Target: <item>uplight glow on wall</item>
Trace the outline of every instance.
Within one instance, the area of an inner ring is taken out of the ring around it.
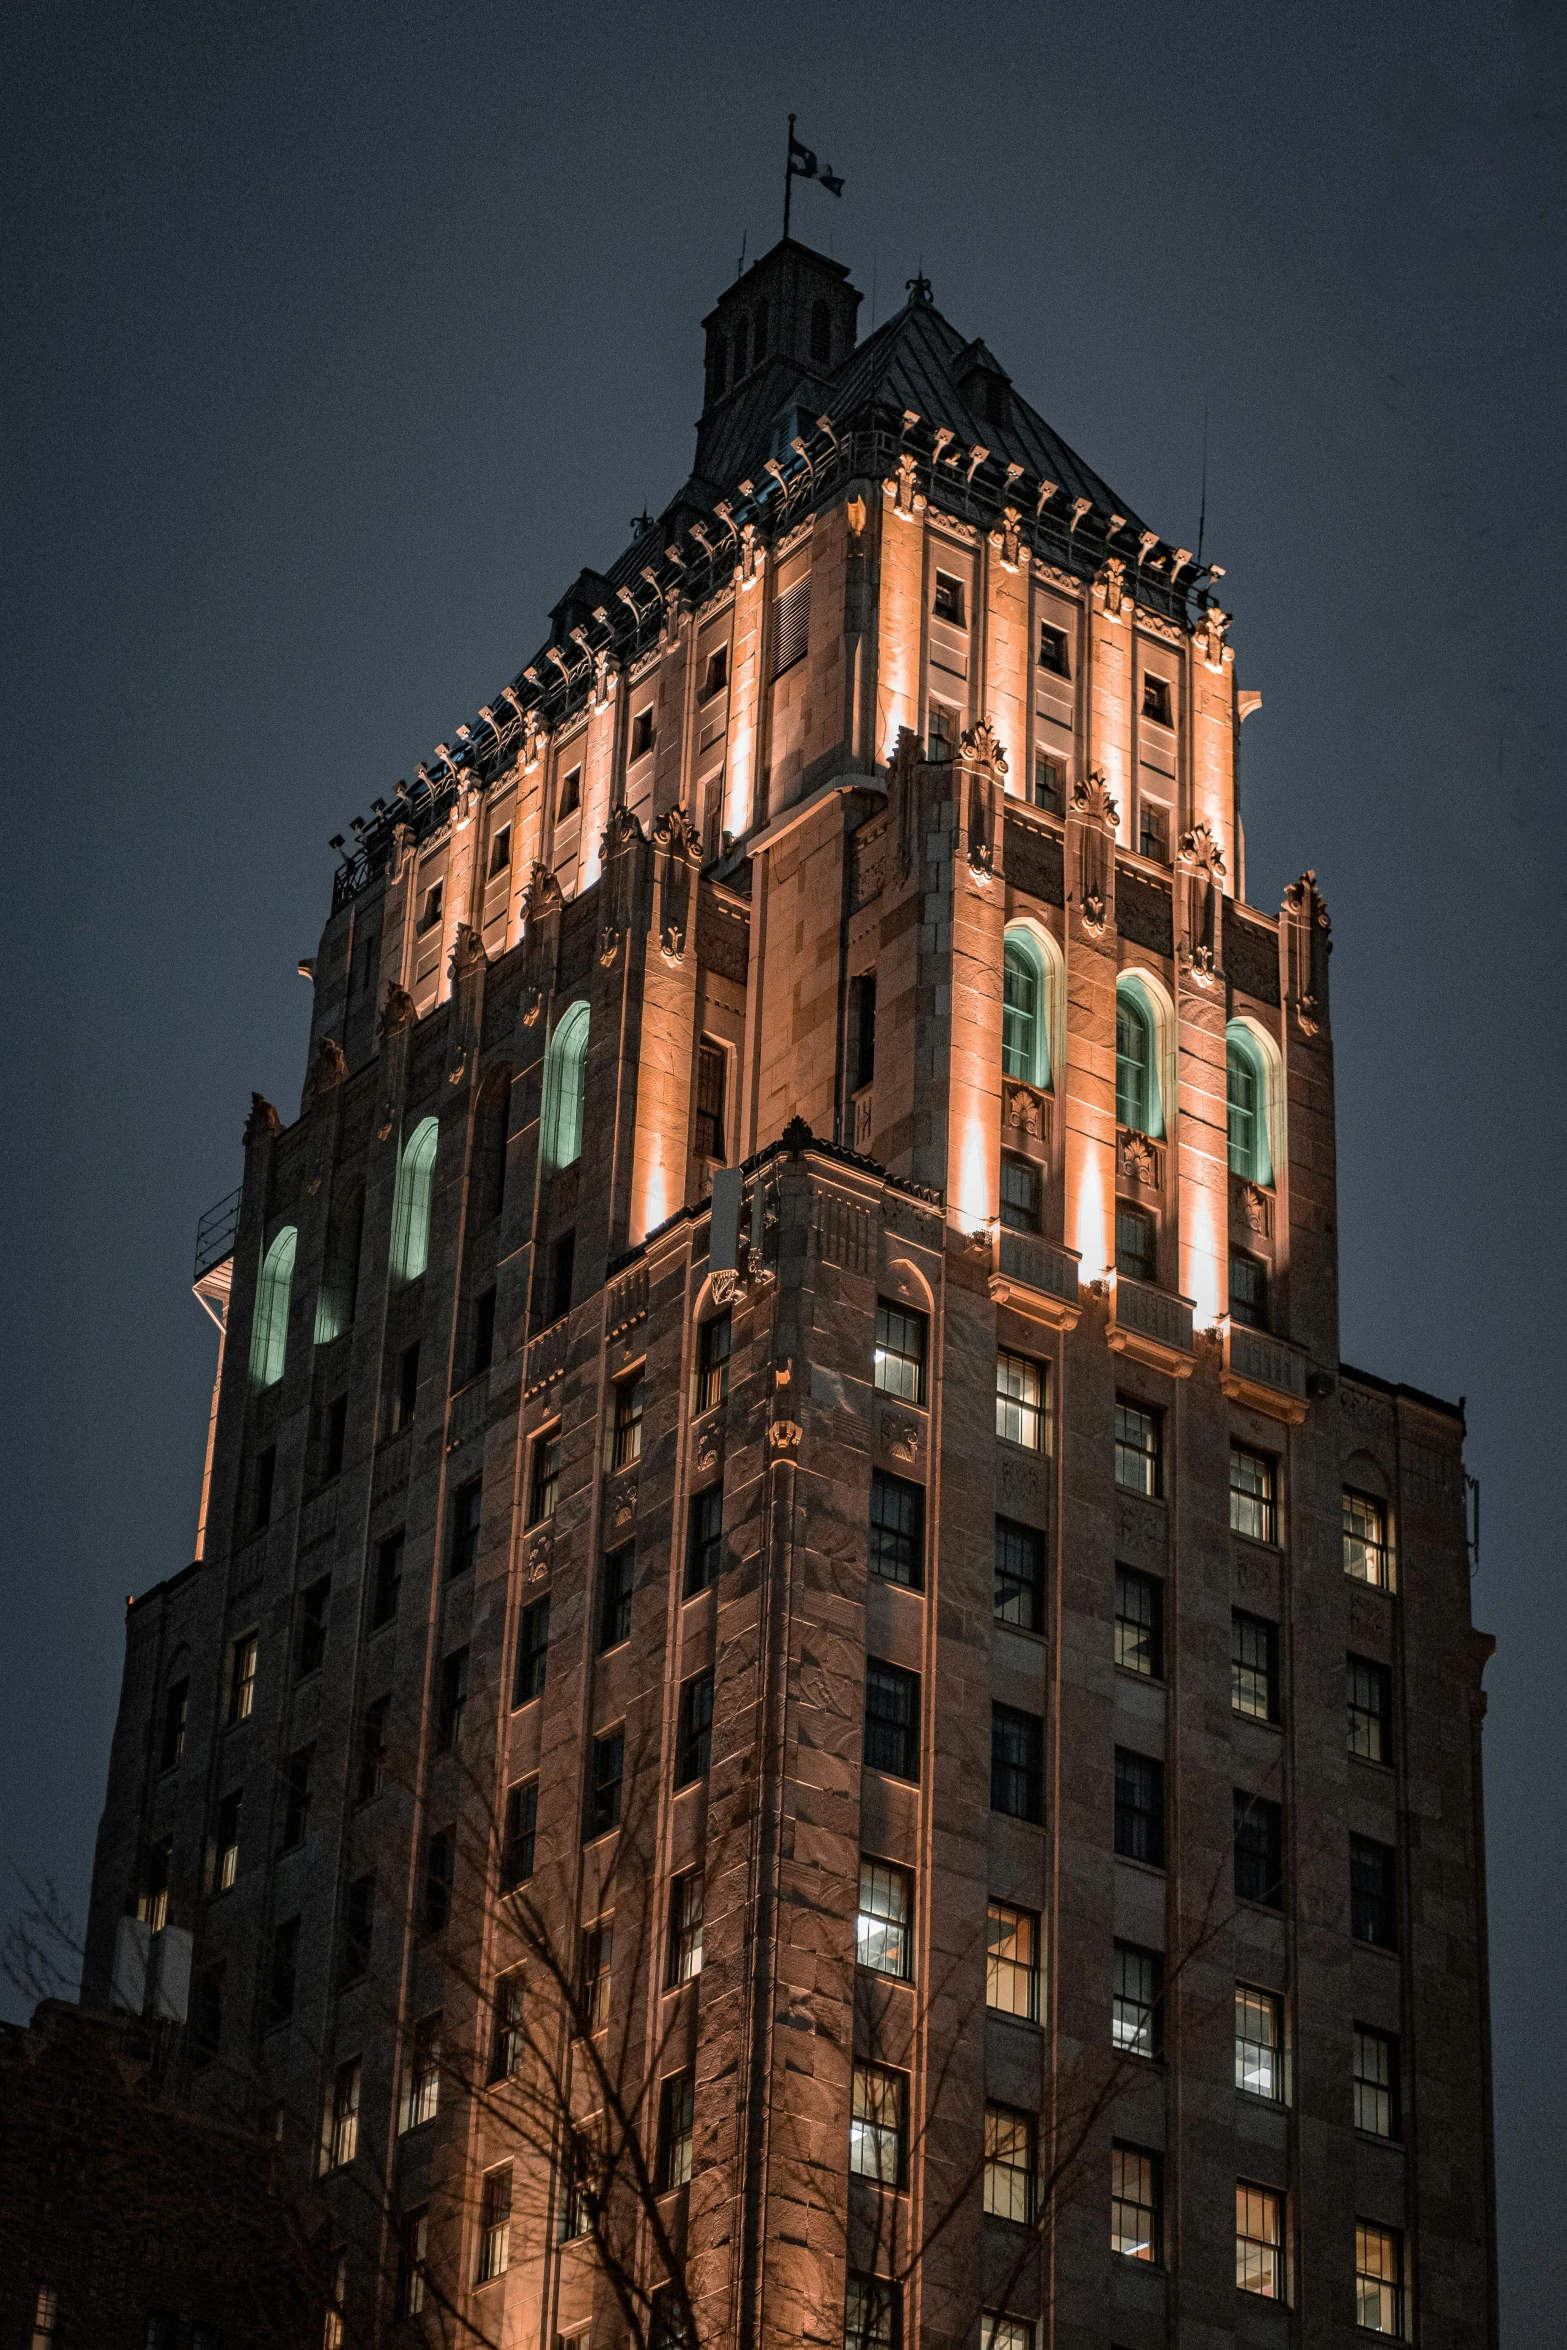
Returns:
[[[1085,1282],[1096,1279],[1109,1269],[1110,1260],[1104,1198],[1103,1174],[1097,1155],[1085,1157],[1079,1168],[1074,1240],[1080,1259],[1080,1275]]]

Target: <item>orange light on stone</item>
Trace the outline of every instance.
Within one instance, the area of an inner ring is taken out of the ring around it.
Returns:
[[[994,1219],[985,1132],[978,1118],[971,1115],[965,1120],[958,1191],[959,1222],[966,1233],[975,1234],[988,1227]]]
[[[1228,1307],[1226,1269],[1221,1258],[1212,1191],[1199,1185],[1193,1185],[1187,1204],[1182,1290],[1193,1300],[1195,1325],[1202,1330],[1220,1326]]]
[[[1089,1157],[1080,1166],[1075,1222],[1075,1245],[1079,1253],[1081,1274],[1086,1281],[1096,1279],[1111,1269],[1102,1172],[1096,1157]]]

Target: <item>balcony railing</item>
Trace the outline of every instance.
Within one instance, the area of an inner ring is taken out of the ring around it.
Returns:
[[[997,1235],[996,1268],[990,1287],[999,1302],[1012,1302],[1021,1309],[1068,1328],[1075,1324],[1079,1311],[1079,1253],[1043,1237],[1002,1228]]]
[[[1231,1319],[1225,1329],[1222,1386],[1230,1397],[1296,1425],[1305,1418],[1307,1407],[1307,1357],[1304,1349],[1286,1340]]]
[[[1133,1354],[1160,1367],[1186,1376],[1193,1366],[1193,1302],[1180,1294],[1119,1274],[1111,1279],[1107,1336],[1113,1349]]]
[[[204,1213],[199,1220],[196,1238],[193,1281],[198,1282],[234,1250],[243,1188],[238,1186],[232,1193]]]

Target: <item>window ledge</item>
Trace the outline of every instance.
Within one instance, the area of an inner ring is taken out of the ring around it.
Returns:
[[[1284,1733],[1284,1726],[1281,1720],[1264,1718],[1242,1712],[1232,1706],[1232,1720],[1237,1723],[1245,1723],[1260,1731],[1268,1732],[1281,1737]]]
[[[1137,1687],[1166,1691],[1169,1685],[1166,1677],[1141,1672],[1116,1662],[1114,1669],[1119,1678]]]
[[[1147,1877],[1162,1882],[1167,1881],[1168,1872],[1165,1864],[1154,1864],[1140,1861],[1129,1855],[1114,1852],[1112,1856],[1117,1865],[1127,1868]]]

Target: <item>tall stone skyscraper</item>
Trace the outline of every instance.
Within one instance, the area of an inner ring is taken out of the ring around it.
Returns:
[[[1147,527],[1041,420],[988,345],[950,326],[925,284],[865,342],[844,268],[786,240],[725,291],[709,317],[694,473],[608,570],[578,575],[522,673],[354,826],[316,958],[308,1071],[296,1117],[256,1100],[235,1218],[204,1251],[199,1288],[226,1327],[196,1563],[135,1602],[94,1889],[87,1996],[132,1999],[155,1931],[194,1935],[186,2021],[168,2023],[167,2093],[263,2127],[342,2258],[327,2340],[452,2341],[1097,2350],[1399,2338],[1437,2350],[1495,2340],[1480,1738],[1485,1638],[1471,1629],[1460,1409],[1339,1360],[1329,918],[1310,872],[1270,912],[1248,905],[1235,762],[1246,713],[1214,568]]]

